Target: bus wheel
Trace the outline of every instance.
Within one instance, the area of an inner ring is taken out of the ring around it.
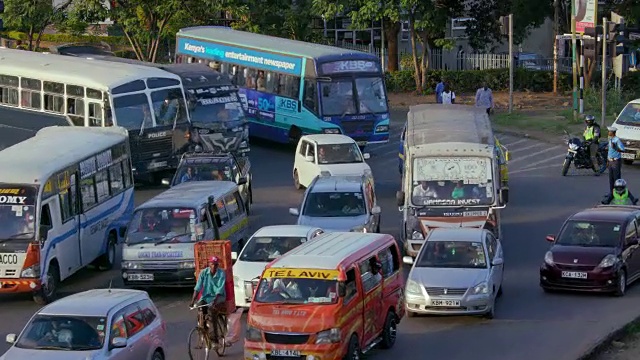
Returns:
[[[37,304],[41,305],[45,305],[55,300],[57,294],[60,281],[59,269],[56,262],[52,262],[49,266],[46,277],[46,283],[42,284],[42,288],[33,294],[33,299]]]
[[[116,260],[116,249],[117,239],[114,233],[109,233],[108,241],[106,253],[101,256],[99,260],[99,270],[106,271],[110,270],[114,267]]]
[[[289,137],[289,141],[294,144],[297,145],[302,134],[301,130],[297,127],[296,126],[292,126],[290,129],[288,137]]]

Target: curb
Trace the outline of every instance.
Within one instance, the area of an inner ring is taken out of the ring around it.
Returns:
[[[507,128],[499,127],[494,126],[494,131],[497,133],[517,137],[532,139],[552,144],[566,145],[566,141],[561,138],[560,136],[556,139],[541,136],[534,134],[532,135],[524,131],[520,130],[515,130]]]
[[[621,340],[629,334],[628,327],[635,325],[640,324],[640,315],[629,322],[619,327],[601,338],[582,355],[576,360],[595,360],[597,356],[601,354],[612,345],[612,343],[616,341]]]

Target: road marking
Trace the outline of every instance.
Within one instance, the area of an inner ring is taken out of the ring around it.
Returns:
[[[510,153],[514,153],[528,150],[534,148],[546,145],[548,144],[540,143],[536,143],[534,144],[520,148],[510,149],[509,150]]]
[[[566,154],[562,154],[560,155],[555,156],[536,162],[532,163],[520,169],[516,170],[517,171],[523,170],[534,167],[541,164],[549,162],[556,159],[565,158],[566,156]],[[555,164],[559,166],[562,164]]]
[[[505,144],[501,144],[504,146],[508,148],[508,147],[519,144],[525,142],[529,141],[529,139],[522,139],[515,141],[516,142]]]
[[[0,127],[8,128],[13,129],[27,131],[33,132],[37,132],[37,131],[32,129],[24,128],[13,126],[2,124],[0,124]]]
[[[528,159],[529,158],[537,156],[541,154],[547,153],[547,152],[561,149],[563,147],[557,146],[555,147],[548,148],[522,157],[519,157],[512,160],[511,159],[509,163],[512,163]]]

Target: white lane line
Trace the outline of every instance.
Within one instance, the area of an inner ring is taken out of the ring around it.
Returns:
[[[27,131],[36,132],[36,130],[25,128],[24,128],[13,126],[2,124],[0,124],[0,127],[8,128],[13,129]]]
[[[509,149],[509,147],[506,148],[508,148],[510,153],[513,153],[525,151],[542,146],[548,145],[549,144],[541,143],[535,143],[533,144],[528,146],[522,147],[517,147],[513,149]]]
[[[566,157],[566,154],[562,154],[560,155],[554,156],[540,161],[529,164],[520,169],[519,169],[515,171],[519,171],[531,168],[536,166],[542,164],[558,159]],[[561,164],[556,164],[559,166],[561,166]]]
[[[507,143],[503,144],[504,146],[508,148],[508,147],[519,144],[525,142],[529,141],[531,139],[521,139],[511,143]]]
[[[517,162],[531,158],[551,151],[555,151],[563,148],[560,146],[554,146],[556,147],[552,147],[536,152],[530,154],[522,157],[517,157],[514,159],[509,161],[509,163],[512,163]]]
[[[509,175],[527,172],[538,170],[545,169],[553,167],[561,167],[557,164],[551,164],[549,165],[541,166],[533,168],[529,168],[521,169],[513,171],[509,171]]]

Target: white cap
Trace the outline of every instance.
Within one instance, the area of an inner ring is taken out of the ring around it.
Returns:
[[[618,129],[617,128],[613,126],[609,126],[608,128],[607,126],[607,130],[613,132],[617,132]]]

